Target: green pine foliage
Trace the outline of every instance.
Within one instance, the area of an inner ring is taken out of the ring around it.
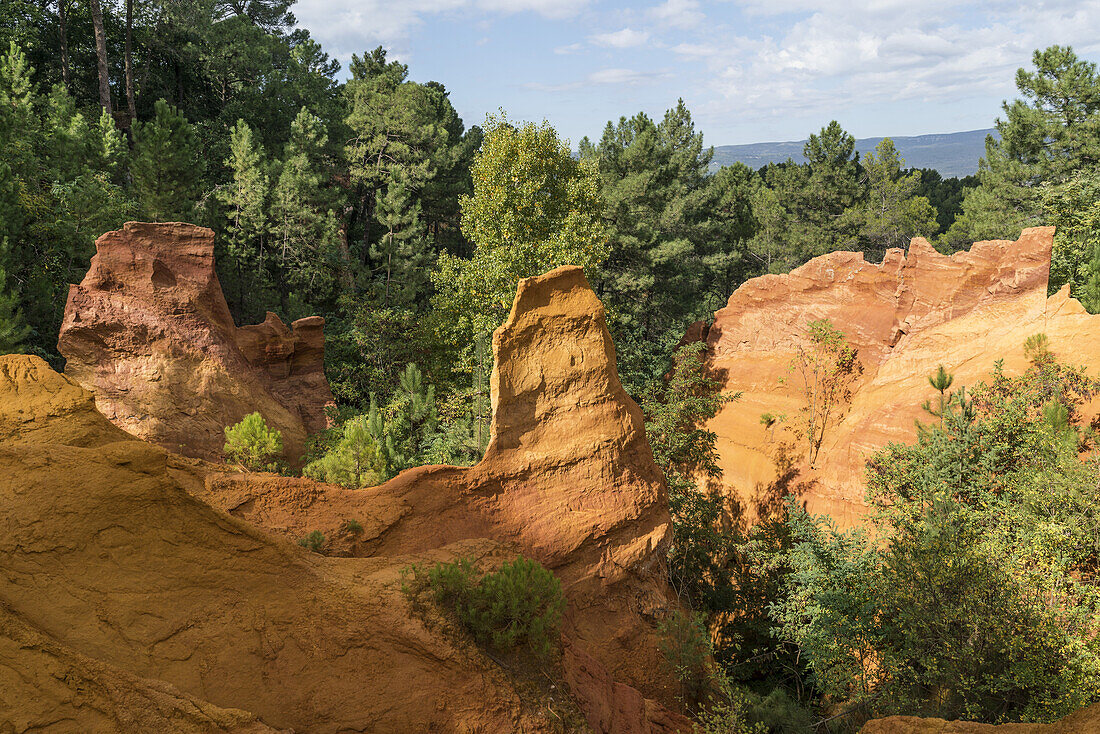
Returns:
[[[349,258],[342,248],[342,236],[336,212],[338,197],[329,181],[328,156],[329,139],[323,120],[303,107],[292,123],[282,162],[274,179],[268,216],[270,231],[269,245],[282,273],[280,295],[285,304],[289,300],[291,290],[311,293],[310,300],[316,301],[350,289],[353,277]]]
[[[143,216],[153,221],[186,221],[191,215],[201,190],[202,159],[196,130],[177,109],[162,99],[157,101],[152,119],[145,122],[136,122],[133,127],[134,147],[131,169],[135,196]]]
[[[608,222],[610,254],[594,275],[594,285],[603,296],[612,318],[610,325],[620,350],[619,368],[628,389],[638,390],[650,379],[657,377],[659,368],[688,325],[722,307],[746,270],[742,260],[743,242],[750,233],[748,208],[744,204],[749,171],[743,167],[731,167],[712,177],[707,171],[714,151],[706,147],[682,99],[658,124],[643,113],[607,125],[597,146],[581,141],[581,156],[597,165],[604,202],[604,220]]]
[[[1053,292],[1068,283],[1072,294],[1092,313],[1100,312],[1100,214],[1100,167],[1075,172],[1061,187],[1048,185],[1043,188],[1043,205],[1046,212],[1046,223],[1056,226],[1055,240],[1051,262],[1049,288]]]
[[[306,476],[355,488],[380,484],[406,469],[427,464],[470,464],[480,458],[480,452],[472,441],[470,424],[461,417],[444,422],[440,420],[434,387],[416,364],[408,363],[397,381],[397,386],[384,406],[372,395],[368,411],[345,420],[340,428],[321,441],[320,455],[306,465],[303,472]]]
[[[303,547],[313,552],[319,553],[323,549],[326,538],[320,530],[313,530],[305,536],[298,540],[298,544]]]
[[[916,195],[926,197],[936,213],[937,226],[936,233],[946,232],[961,212],[963,198],[968,190],[978,185],[977,175],[944,178],[936,169],[906,169],[904,174],[920,173],[919,183],[916,189]]]
[[[938,229],[936,213],[928,199],[918,194],[922,174],[918,172],[903,173],[904,161],[899,155],[891,138],[885,138],[862,161],[863,182],[867,188],[866,200],[856,210],[854,217],[858,222],[861,248],[872,262],[880,262],[889,248],[906,248],[911,238],[917,236],[932,237]]]
[[[239,266],[239,277],[235,278],[236,294],[227,294],[227,298],[236,301],[238,313],[255,313],[256,308],[246,309],[246,300],[253,303],[258,290],[266,280],[262,275],[271,258],[268,245],[269,234],[268,203],[270,184],[264,152],[244,119],[237,121],[230,135],[230,155],[225,162],[232,175],[231,181],[215,193],[224,210],[225,222],[222,246],[228,256]]]
[[[376,298],[385,309],[391,306],[408,306],[415,302],[418,296],[427,291],[430,273],[434,265],[434,249],[427,241],[427,234],[422,221],[420,202],[414,199],[408,175],[399,168],[392,172],[388,183],[377,199],[375,215],[382,227],[383,233],[379,242],[372,250],[372,255],[379,263],[384,274],[377,286],[378,294]]]
[[[2,264],[7,246],[6,239],[0,245],[0,354],[18,353],[22,351],[26,340],[30,333],[30,327],[26,324],[18,305],[18,300],[13,293],[8,290],[6,272]]]
[[[479,643],[500,651],[509,651],[522,648],[539,658],[546,659],[558,648],[561,618],[566,605],[559,580],[536,561],[521,556],[503,564],[498,571],[480,574],[469,559],[461,558],[449,563],[438,563],[427,568],[415,565],[405,570],[403,589],[412,602],[418,603],[420,594],[427,591],[436,605],[454,615]]]
[[[303,469],[302,475],[354,489],[380,484],[385,476],[384,465],[379,444],[370,428],[367,414],[348,419],[342,426],[338,442],[319,458],[307,464]]]
[[[980,185],[966,193],[961,213],[943,239],[949,246],[964,246],[976,240],[1014,237],[1022,227],[1043,224],[1043,185],[1062,186],[1077,173],[1090,170],[1100,162],[1100,97],[1097,93],[1100,83],[1095,63],[1079,58],[1072,48],[1055,45],[1033,53],[1034,71],[1018,69],[1015,83],[1022,97],[1003,104],[1004,117],[995,121],[1000,139],[989,136],[979,172]]]
[[[122,136],[112,118],[97,108],[94,113],[80,111],[71,95],[58,85],[44,94],[35,80],[38,75],[22,48],[12,43],[0,62],[0,223],[0,237],[8,240],[4,258],[6,311],[20,314],[29,331],[19,326],[21,349],[46,356],[57,364],[56,339],[69,282],[79,282],[86,270],[96,236],[115,228],[132,215],[134,207],[124,186],[127,156]]]
[[[262,415],[258,411],[245,416],[239,423],[225,428],[226,441],[223,448],[227,461],[240,465],[250,471],[273,471],[278,469],[283,447],[281,433],[277,430],[269,429]]]
[[[576,157],[551,126],[490,118],[485,129],[464,126],[442,83],[416,80],[381,48],[353,57],[347,81],[337,81],[339,65],[292,20],[290,0],[203,3],[133,4],[134,115],[101,111],[91,19],[85,4],[68,3],[67,53],[61,53],[61,15],[40,2],[0,16],[0,350],[38,353],[60,365],[55,342],[69,284],[82,280],[97,237],[131,219],[189,219],[216,229],[218,275],[238,324],[277,310],[286,320],[315,313],[326,317],[326,371],[339,404],[336,426],[317,437],[306,475],[360,488],[424,463],[472,464],[489,442],[491,331],[505,318],[519,279],[565,263],[580,264],[606,304],[623,384],[643,405],[653,456],[667,479],[673,526],[668,562],[671,584],[694,615],[665,621],[672,667],[689,672],[684,691],[705,731],[845,729],[856,716],[896,712],[998,720],[1047,720],[1096,698],[1097,683],[1096,436],[1081,421],[1081,403],[1096,393],[1094,379],[1057,361],[1046,338],[1028,340],[1028,373],[959,388],[945,368],[932,375],[926,406],[931,417],[912,446],[890,446],[868,464],[868,494],[876,514],[865,534],[837,532],[781,497],[800,492],[794,449],[776,437],[780,426],[802,434],[808,458],[815,459],[858,365],[839,337],[819,323],[794,366],[809,387],[806,410],[797,416],[761,415],[780,478],[751,499],[758,523],[749,530],[717,467],[715,436],[702,427],[727,402],[699,344],[680,348],[685,328],[718,308],[750,276],[787,271],[837,248],[861,250],[872,260],[922,234],[947,251],[1042,223],[1057,226],[1050,285],[1067,285],[1090,311],[1100,311],[1099,77],[1095,65],[1059,45],[1035,52],[1033,67],[1016,74],[1020,99],[1006,103],[977,177],[945,180],[933,171],[908,171],[889,140],[861,160],[851,137],[836,120],[809,137],[803,163],[713,169],[710,151],[682,100],[657,120],[641,114],[609,122],[596,144],[582,139]],[[554,646],[562,601],[552,574],[525,560],[488,576],[461,562],[436,568],[432,591],[485,645],[542,653]],[[281,439],[256,413],[226,432],[229,459],[256,470],[278,467]],[[110,84],[124,107],[123,6],[103,3]],[[302,543],[320,552],[326,539],[315,530]]]

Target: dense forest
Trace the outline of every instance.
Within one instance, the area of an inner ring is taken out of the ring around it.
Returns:
[[[422,81],[380,47],[354,56],[345,74],[291,14],[292,0],[40,0],[0,4],[0,353],[27,352],[61,366],[56,341],[68,286],[86,273],[96,237],[130,220],[196,222],[216,231],[218,275],[237,324],[259,322],[269,309],[288,319],[319,313],[326,318],[326,371],[339,405],[333,428],[314,439],[305,473],[349,486],[369,486],[417,464],[476,462],[488,441],[490,334],[507,316],[518,280],[563,264],[581,264],[607,309],[624,387],[644,408],[656,457],[669,479],[676,536],[670,559],[671,581],[693,613],[666,622],[671,658],[683,673],[686,701],[709,731],[845,731],[871,713],[913,713],[987,720],[1048,720],[1100,697],[1096,467],[1077,458],[1093,447],[1091,433],[1075,428],[1073,410],[1098,390],[1095,381],[1033,344],[1030,371],[953,394],[946,374],[942,401],[915,446],[890,446],[868,464],[868,493],[875,512],[869,533],[840,533],[789,504],[750,531],[735,530],[722,497],[696,488],[698,477],[716,476],[714,436],[697,427],[727,400],[706,373],[699,344],[676,350],[688,325],[711,316],[747,278],[786,272],[827,251],[855,250],[874,262],[919,234],[947,253],[980,239],[1015,238],[1025,225],[1058,225],[1050,288],[1067,284],[1092,313],[1100,310],[1100,74],[1070,48],[1050,46],[1015,77],[1020,98],[1005,103],[977,175],[960,180],[908,168],[888,138],[863,158],[836,120],[808,137],[803,164],[710,168],[712,154],[682,100],[656,120],[641,112],[608,122],[602,133],[569,145],[548,122],[513,121],[503,113],[470,124],[459,117],[442,82]],[[952,603],[912,595],[914,577],[953,591]]]

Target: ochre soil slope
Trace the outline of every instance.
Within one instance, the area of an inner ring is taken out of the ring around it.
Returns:
[[[905,716],[897,716],[869,721],[861,730],[861,734],[1095,734],[1100,731],[1100,703],[1074,713],[1057,722],[1050,724],[1013,724],[993,725],[959,721],[947,721],[940,719],[927,719]]]
[[[726,392],[741,391],[741,400],[729,404],[706,426],[717,433],[723,481],[742,504],[749,520],[788,490],[800,493],[811,511],[830,514],[842,526],[856,524],[863,513],[863,468],[867,457],[891,441],[912,442],[916,436],[915,420],[930,420],[920,404],[936,394],[926,381],[940,363],[955,376],[954,389],[987,378],[996,360],[1003,359],[1007,374],[1019,374],[1027,366],[1022,346],[1027,337],[1042,331],[1058,357],[1069,364],[1100,365],[1100,318],[1088,314],[1065,290],[1047,298],[1053,228],[1026,229],[1018,240],[980,242],[950,257],[939,254],[923,238],[914,239],[908,251],[889,250],[881,264],[866,263],[859,253],[836,252],[819,257],[786,275],[765,275],[742,284],[708,328],[696,328],[688,336],[708,340],[711,366],[723,380]],[[785,414],[788,425],[800,419],[802,382],[788,367],[804,337],[808,321],[828,318],[858,350],[863,372],[855,385],[849,411],[827,433],[815,468],[805,466],[806,446],[797,443],[789,472],[780,471],[776,456],[781,443],[796,443],[786,430],[769,431],[759,422],[762,413]]]
[[[645,443],[640,412],[620,388],[601,308],[578,269],[566,268],[522,283],[508,323],[494,336],[493,440],[484,462],[470,469],[428,467],[403,474],[383,487],[356,492],[275,477],[226,474],[131,437],[96,412],[91,394],[35,357],[0,356],[0,678],[12,687],[0,697],[0,731],[257,731],[292,729],[299,732],[554,731],[559,718],[510,673],[441,618],[414,615],[400,589],[402,568],[466,555],[490,566],[520,551],[543,560],[561,578],[569,601],[564,638],[563,677],[594,732],[687,732],[689,724],[626,683],[669,701],[670,674],[656,657],[654,624],[671,606],[661,568],[669,524],[663,485]],[[366,531],[346,551],[365,558],[335,558],[309,553],[289,539],[347,518],[360,519]],[[273,533],[226,514],[199,497],[224,505],[227,489],[259,498],[289,486],[298,503],[239,501],[232,510],[278,532]]]
[[[152,732],[260,734],[277,732],[246,712],[220,708],[181,693],[177,688],[161,681],[139,678],[110,665],[74,652],[30,626],[5,606],[0,606],[0,726],[4,731],[135,732]]]
[[[287,460],[295,465],[303,451],[305,437],[326,426],[325,407],[333,398],[323,371],[323,318],[313,317],[296,320],[289,328],[272,312],[261,325],[235,327],[214,269],[214,232],[187,223],[130,223],[97,239],[97,252],[81,285],[71,285],[57,347],[67,361],[65,373],[95,394],[97,408],[114,423],[134,435],[181,454],[209,459],[221,459],[225,426],[238,422],[244,415],[258,409],[270,425],[282,432]]]

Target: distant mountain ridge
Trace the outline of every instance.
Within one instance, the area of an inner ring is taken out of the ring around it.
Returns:
[[[944,177],[959,177],[975,174],[978,169],[979,160],[985,153],[985,137],[990,134],[997,135],[996,129],[991,128],[961,132],[912,136],[890,136],[905,162],[906,167],[935,169]],[[800,141],[756,143],[752,144],[716,146],[712,166],[717,167],[741,162],[753,169],[757,169],[771,163],[783,162],[790,158],[797,162],[805,162],[802,152],[806,140]],[[856,140],[856,149],[863,155],[873,150],[884,138],[875,137]]]

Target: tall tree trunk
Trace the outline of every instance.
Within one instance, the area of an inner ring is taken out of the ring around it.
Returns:
[[[68,0],[58,0],[60,39],[61,65],[62,77],[63,84],[70,93],[72,92],[70,76],[70,68],[67,37],[67,25],[68,15],[67,8]]]
[[[346,220],[340,223],[338,231],[338,239],[337,244],[341,262],[339,270],[339,278],[343,291],[349,294],[354,292],[355,284],[355,280],[351,264],[351,256],[349,247],[347,234],[350,224]],[[353,212],[355,207],[349,207]]]
[[[97,61],[99,82],[100,105],[109,113],[113,111],[110,92],[105,31],[101,3],[97,0],[89,0],[96,44]]]
[[[134,95],[132,51],[132,28],[133,0],[126,0],[126,27],[124,59],[125,67],[125,90],[129,115],[132,123],[136,118],[136,111]]]

